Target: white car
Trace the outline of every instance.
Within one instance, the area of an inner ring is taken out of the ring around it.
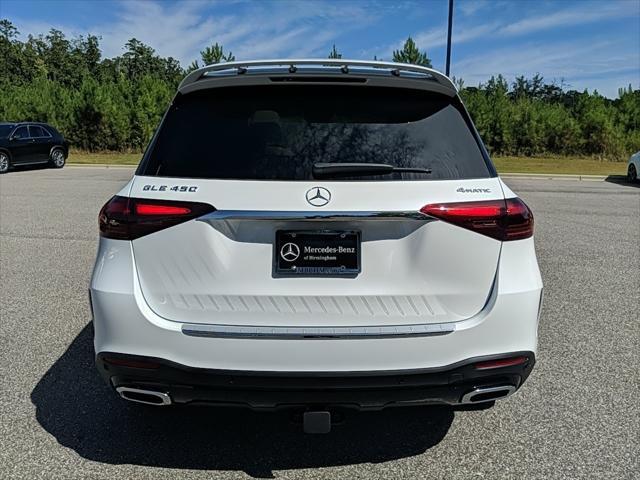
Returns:
[[[640,151],[632,155],[628,161],[627,178],[628,182],[635,182],[640,180],[640,178],[637,173],[640,172]]]
[[[532,214],[529,208],[501,181],[450,79],[435,70],[406,64],[322,59],[239,62],[211,65],[190,74],[183,80],[132,180],[103,207],[99,215],[100,243],[90,287],[98,369],[107,382],[125,399],[149,404],[202,403],[268,409],[287,407],[304,409],[305,431],[328,431],[332,409],[343,407],[366,409],[423,404],[475,404],[509,396],[523,384],[535,364],[542,285],[534,248]]]

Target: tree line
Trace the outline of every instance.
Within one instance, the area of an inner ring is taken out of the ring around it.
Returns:
[[[98,37],[91,35],[69,38],[61,31],[54,29],[22,41],[16,28],[9,20],[3,19],[0,25],[0,121],[41,121],[51,123],[65,135],[75,149],[90,151],[143,151],[183,76],[204,65],[235,60],[235,56],[217,43],[202,50],[200,59],[183,68],[175,58],[158,56],[153,48],[134,38],[126,42],[122,55],[112,58],[103,58]],[[466,87],[461,79],[455,80],[468,109],[490,153],[501,155],[541,155],[550,154],[595,156],[609,160],[623,160],[640,148],[640,91],[621,87],[617,100],[608,99],[594,92],[572,90],[561,82],[546,82],[540,74],[530,78],[518,77],[510,84],[501,74],[475,87]],[[427,54],[409,37],[402,48],[393,52],[393,61],[432,66]],[[335,44],[327,57],[342,58]]]

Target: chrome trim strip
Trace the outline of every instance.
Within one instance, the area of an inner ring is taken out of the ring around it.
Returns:
[[[240,210],[217,210],[197,219],[201,221],[240,220],[269,220],[273,221],[282,220],[334,220],[338,221],[343,220],[415,220],[425,222],[436,220],[418,211],[326,211],[272,211],[266,210],[262,211]]]
[[[182,333],[189,336],[216,338],[244,338],[267,339],[359,339],[381,338],[410,337],[445,335],[455,331],[455,325],[451,323],[441,323],[437,324],[427,324],[380,326],[328,327],[278,327],[256,326],[220,325],[204,324],[186,324],[181,327]]]
[[[14,163],[14,165],[19,166],[32,165],[48,163],[49,162],[48,158],[47,160],[41,160],[26,162],[18,162]]]

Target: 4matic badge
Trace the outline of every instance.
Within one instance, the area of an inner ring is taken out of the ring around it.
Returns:
[[[456,191],[456,192],[461,193],[491,193],[491,189],[487,188],[469,188],[459,187]]]

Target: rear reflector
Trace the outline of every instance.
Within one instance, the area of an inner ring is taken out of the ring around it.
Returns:
[[[510,358],[489,361],[477,363],[474,366],[476,370],[487,370],[507,367],[519,365],[526,363],[528,359],[524,356],[519,356]]]
[[[531,211],[523,201],[518,198],[512,198],[504,200],[496,200],[473,202],[466,202],[431,204],[424,206],[420,211],[425,214],[496,239],[504,241],[524,239],[533,236],[534,219]]]
[[[108,357],[104,357],[103,360],[107,363],[113,365],[135,368],[148,369],[156,369],[160,367],[160,364],[154,362],[142,360],[137,360],[122,358]]]
[[[203,203],[180,201],[154,200],[115,196],[104,205],[99,214],[99,225],[100,233],[103,237],[117,239],[132,240],[187,221],[211,212],[215,210],[213,206]]]

